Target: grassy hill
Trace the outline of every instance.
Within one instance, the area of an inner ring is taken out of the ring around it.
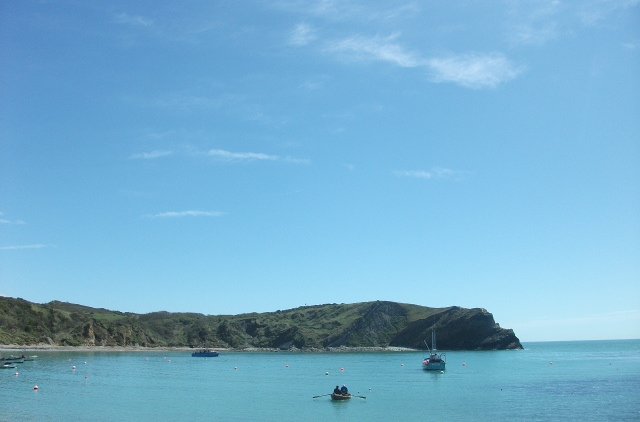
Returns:
[[[347,304],[329,304],[303,307],[275,312],[232,315],[206,315],[194,313],[155,312],[146,314],[126,313],[56,301],[43,304],[32,303],[22,299],[0,297],[0,344],[35,345],[40,344],[78,346],[202,347],[233,348],[323,349],[329,347],[395,347],[425,348],[423,339],[430,339],[431,330],[435,328],[438,338],[438,348],[444,350],[473,350],[514,349],[523,348],[512,330],[500,328],[490,313],[483,309],[447,308],[432,308],[416,305],[382,301]]]

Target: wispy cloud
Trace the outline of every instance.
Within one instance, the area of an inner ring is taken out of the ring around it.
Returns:
[[[27,223],[22,220],[10,220],[3,218],[4,214],[3,212],[0,212],[0,224],[8,224],[23,225]]]
[[[399,37],[399,33],[386,37],[381,37],[377,36],[369,38],[357,35],[343,39],[331,41],[325,47],[326,52],[339,54],[342,58],[350,60],[375,60],[389,62],[401,67],[416,67],[424,64],[424,61],[419,58],[415,53],[408,51],[401,45],[394,41]]]
[[[132,16],[126,13],[115,14],[115,19],[117,23],[122,24],[136,26],[148,27],[153,25],[153,20],[140,16]]]
[[[317,38],[315,32],[309,25],[304,23],[301,23],[296,25],[291,33],[290,38],[290,44],[295,45],[302,46],[307,44],[313,41]]]
[[[395,171],[394,174],[399,177],[407,177],[423,179],[433,179],[448,178],[452,177],[455,173],[453,170],[439,167],[435,167],[430,170],[404,171]]]
[[[625,48],[633,50],[638,49],[640,48],[640,40],[633,40],[635,41],[624,43],[623,45]]]
[[[0,250],[11,250],[30,249],[36,249],[45,248],[49,246],[50,245],[40,244],[34,244],[30,245],[20,245],[4,246],[0,246]]]
[[[172,154],[172,151],[160,150],[155,150],[155,151],[143,153],[137,153],[133,154],[128,158],[133,159],[153,159],[161,157],[164,157]]]
[[[541,45],[547,41],[558,36],[558,24],[556,20],[561,11],[566,7],[563,3],[558,0],[544,0],[524,1],[514,0],[509,3],[509,8],[508,12],[509,18],[507,24],[508,37],[512,44]]]
[[[557,37],[558,33],[556,22],[549,22],[541,25],[536,25],[529,23],[525,23],[514,26],[511,35],[512,43],[517,44],[542,45],[548,41]]]
[[[502,83],[512,80],[523,71],[523,67],[517,66],[501,54],[496,53],[492,54],[469,54],[429,59],[428,64],[429,68],[433,71],[433,82],[452,82],[465,87],[476,89],[489,87],[493,88]]]
[[[219,217],[225,214],[217,211],[194,211],[192,210],[190,211],[165,212],[154,214],[147,215],[144,217],[151,218],[172,218],[195,217]]]
[[[418,53],[408,50],[398,42],[399,34],[394,34],[387,37],[372,37],[354,36],[339,40],[335,40],[326,44],[324,51],[338,55],[342,59],[350,61],[381,61],[405,68],[425,67],[431,75],[431,80],[436,83],[449,82],[473,89],[488,88],[494,88],[500,84],[512,80],[523,71],[523,67],[517,66],[502,54],[498,53],[473,53],[440,57],[422,58]]]
[[[279,159],[279,156],[275,155],[270,155],[262,153],[244,152],[232,152],[224,150],[216,149],[212,149],[208,151],[208,155],[213,156],[232,161],[233,160],[266,160],[275,161]]]
[[[270,2],[271,6],[294,13],[309,15],[330,21],[347,21],[355,18],[361,21],[386,21],[408,17],[414,17],[418,12],[420,8],[417,2],[410,2],[395,4],[383,4],[372,6],[365,2],[348,1],[338,0],[313,0],[309,1],[305,0],[279,1]]]
[[[283,157],[276,155],[271,155],[262,153],[248,152],[234,152],[218,149],[211,149],[206,154],[217,159],[231,162],[234,161],[281,161],[293,163],[307,163],[307,160],[290,157]]]
[[[322,88],[327,78],[325,77],[319,76],[321,77],[317,77],[314,79],[309,79],[300,85],[300,88],[305,91],[314,91],[318,90]]]

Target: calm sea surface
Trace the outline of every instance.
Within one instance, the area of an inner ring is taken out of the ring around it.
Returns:
[[[640,340],[524,343],[524,351],[447,352],[446,373],[431,373],[421,370],[423,352],[353,353],[224,353],[215,358],[193,358],[186,352],[26,352],[39,355],[35,361],[19,364],[16,369],[0,370],[0,421],[195,421],[206,420],[229,421],[408,421],[423,420],[448,421],[640,421]],[[335,385],[347,384],[351,393],[367,397],[333,403],[328,396],[311,397],[330,393]]]

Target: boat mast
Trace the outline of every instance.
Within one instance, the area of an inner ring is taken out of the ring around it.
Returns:
[[[436,343],[435,330],[432,330],[432,347],[433,351],[436,351]]]

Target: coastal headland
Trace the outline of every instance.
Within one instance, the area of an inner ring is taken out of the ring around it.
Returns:
[[[0,349],[15,350],[72,350],[113,351],[187,350],[204,347],[231,352],[374,352],[425,350],[424,339],[430,343],[432,330],[437,332],[437,345],[439,350],[494,350],[523,349],[513,330],[500,327],[488,311],[481,308],[468,309],[459,307],[433,308],[417,305],[385,301],[307,306],[273,312],[232,315],[207,315],[192,313],[155,312],[144,314],[115,311],[56,301],[43,304],[34,303],[18,298],[0,297]]]

